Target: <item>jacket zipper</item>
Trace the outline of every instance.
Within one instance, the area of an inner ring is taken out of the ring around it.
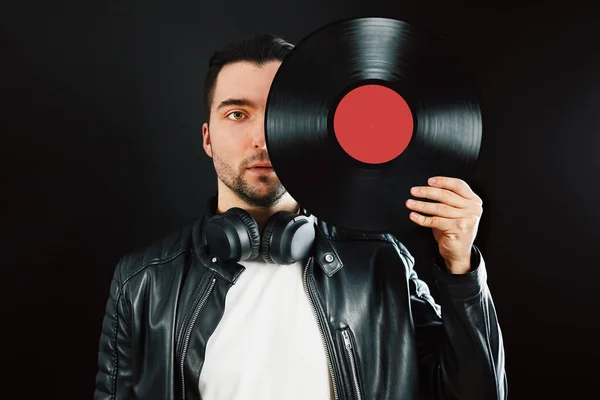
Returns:
[[[351,372],[351,376],[355,392],[356,398],[357,400],[361,400],[362,398],[358,380],[358,377],[352,342],[349,336],[347,329],[342,330],[342,335],[347,355],[350,362]]]
[[[194,313],[184,339],[184,341],[180,363],[181,372],[182,394],[182,400],[185,400],[186,395],[185,382],[184,367],[184,363],[185,357],[190,339],[192,330],[194,326],[200,312],[207,300],[214,287],[216,282],[216,278],[213,278],[209,285],[208,289],[202,297]]]
[[[332,379],[333,383],[334,399],[337,400],[339,399],[334,371],[330,356],[329,346],[325,336],[323,332],[323,325],[320,318],[315,306],[309,289],[308,276],[308,268],[312,260],[312,257],[309,257],[304,270],[304,277],[303,281],[305,290],[312,308],[314,315],[317,320],[319,326],[319,330],[324,344],[325,346],[327,362]]]

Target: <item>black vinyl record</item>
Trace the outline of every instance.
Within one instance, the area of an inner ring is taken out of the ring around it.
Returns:
[[[400,20],[375,17],[344,19],[325,26],[303,38],[285,58],[275,76],[268,95],[265,123],[267,149],[273,168],[285,188],[302,206],[319,218],[335,226],[369,232],[397,232],[414,228],[415,224],[409,219],[405,201],[413,197],[409,191],[412,186],[426,185],[429,177],[438,175],[455,177],[467,180],[478,157],[482,135],[482,121],[478,90],[442,39],[421,28]]]

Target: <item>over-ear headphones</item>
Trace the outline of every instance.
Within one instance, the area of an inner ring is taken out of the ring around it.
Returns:
[[[310,215],[294,213],[289,211],[279,211],[273,214],[264,225],[262,232],[259,232],[258,224],[248,212],[240,208],[232,208],[223,213],[211,216],[205,227],[205,237],[210,252],[224,261],[241,261],[256,258],[260,253],[264,262],[289,265],[306,257],[312,247],[315,236],[315,230]]]

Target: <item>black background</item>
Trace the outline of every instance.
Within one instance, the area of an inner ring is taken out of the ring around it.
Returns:
[[[71,1],[26,1],[0,7],[1,50],[0,205],[2,321],[1,359],[7,372],[2,372],[2,398],[92,398],[100,326],[112,271],[120,255],[159,237],[200,214],[206,198],[217,190],[212,164],[202,150],[201,125],[205,118],[202,86],[208,59],[213,50],[230,40],[262,30],[275,33],[294,43],[321,25],[350,16],[386,16],[420,23],[445,36],[477,77],[484,103],[485,131],[479,168],[472,185],[484,200],[484,212],[477,241],[488,263],[489,282],[504,333],[510,399],[567,399],[595,397],[598,351],[597,315],[598,245],[600,241],[600,134],[600,94],[599,9],[570,2],[561,8],[530,2],[513,8],[487,3],[444,1],[356,1],[326,0],[241,2]],[[430,232],[421,230],[405,240],[419,261],[427,259],[433,247]],[[424,279],[431,278],[426,265],[416,263]]]

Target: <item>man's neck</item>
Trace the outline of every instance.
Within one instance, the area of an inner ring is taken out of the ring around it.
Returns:
[[[258,223],[259,231],[261,231],[264,225],[271,215],[279,211],[284,210],[299,213],[299,205],[288,193],[284,194],[279,201],[275,205],[267,207],[259,207],[250,205],[245,202],[227,188],[227,190],[218,190],[217,207],[216,213],[219,214],[223,213],[229,209],[235,207],[241,208],[247,211],[256,221]]]

